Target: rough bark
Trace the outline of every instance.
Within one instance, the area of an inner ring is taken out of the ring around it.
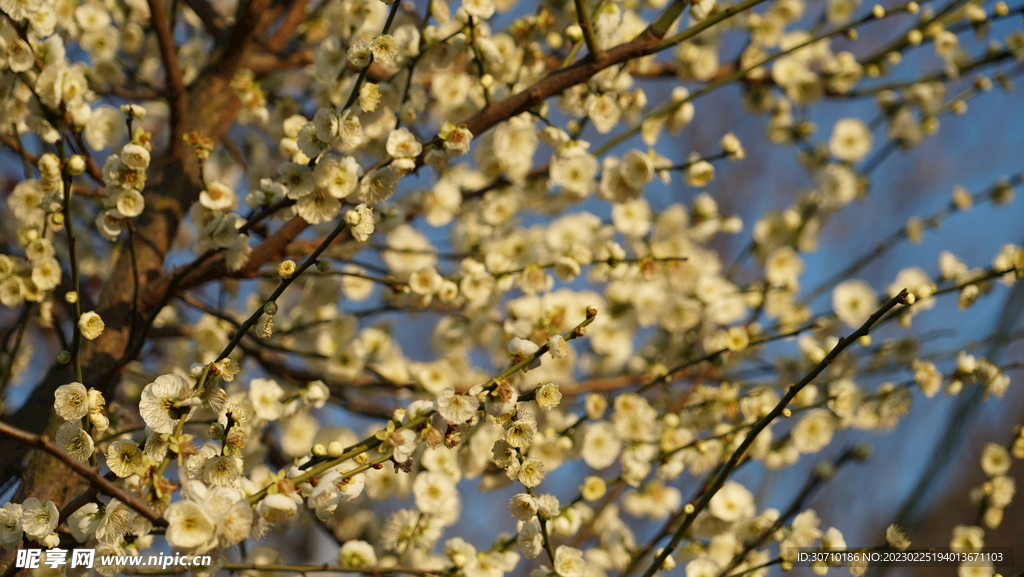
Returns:
[[[82,352],[84,384],[111,396],[119,382],[120,370],[136,350],[133,343],[158,302],[152,299],[135,301],[136,281],[140,296],[152,284],[163,277],[163,264],[189,206],[197,199],[202,187],[198,163],[189,149],[172,143],[168,150],[153,156],[160,159],[152,165],[145,193],[146,209],[135,222],[130,249],[127,244],[120,250],[98,301],[97,311],[107,326],[99,338],[85,343]],[[244,6],[231,35],[216,61],[185,93],[186,113],[175,119],[180,125],[171,127],[170,134],[183,134],[196,130],[215,140],[231,125],[241,105],[229,83],[257,42],[253,40],[263,34],[271,23],[268,11],[270,0],[253,0]],[[0,480],[21,473],[22,482],[13,500],[19,502],[29,496],[54,501],[60,508],[70,501],[80,480],[75,473],[54,457],[11,440],[1,439],[0,444]],[[68,367],[54,364],[24,406],[6,420],[15,426],[32,432],[52,434],[62,422],[51,412],[55,388],[75,380]],[[11,562],[13,552],[2,557],[0,564],[5,567]],[[27,465],[20,469],[27,452]]]

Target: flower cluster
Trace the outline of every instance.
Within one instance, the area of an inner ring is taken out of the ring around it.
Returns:
[[[127,220],[139,216],[145,208],[145,201],[141,192],[145,185],[151,158],[150,152],[153,147],[150,134],[140,127],[135,129],[130,141],[122,147],[118,153],[109,155],[102,169],[103,179],[106,184],[103,202],[105,210],[97,215],[95,223],[97,229],[103,237],[110,241],[116,241],[127,224]],[[142,115],[138,112],[132,112],[129,108],[129,119]]]

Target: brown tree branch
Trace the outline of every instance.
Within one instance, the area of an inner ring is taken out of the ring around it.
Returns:
[[[227,37],[225,33],[226,22],[223,16],[206,0],[185,0],[185,4],[199,17],[207,31],[215,40],[218,45],[225,41]]]
[[[23,444],[41,449],[54,456],[87,481],[101,493],[121,501],[158,526],[167,526],[166,521],[139,498],[123,490],[85,464],[75,459],[54,444],[45,436],[34,434],[0,421],[0,434],[8,438]]]
[[[229,81],[241,66],[255,41],[269,25],[273,15],[268,11],[272,0],[250,0],[246,2],[240,2],[236,17],[236,21],[229,35],[225,46],[212,68],[213,74],[223,80]]]
[[[677,0],[666,8],[658,19],[633,40],[604,51],[598,59],[588,57],[567,68],[553,72],[530,87],[500,102],[493,102],[465,122],[467,129],[476,137],[503,121],[525,112],[573,86],[584,83],[604,69],[656,53],[693,36],[760,3],[765,0],[746,0],[698,23],[668,39],[664,38],[667,31],[684,7],[689,3],[685,0]],[[424,154],[417,161],[422,162]]]
[[[630,42],[619,45],[603,52],[599,59],[585,59],[565,69],[553,72],[527,89],[499,102],[493,102],[464,123],[475,138],[503,121],[521,114],[542,103],[550,97],[559,94],[572,87],[586,82],[600,71],[612,66],[653,53],[664,34],[659,35],[652,25]]]
[[[144,308],[157,310],[172,299],[179,292],[214,280],[218,280],[229,276],[245,278],[254,276],[260,267],[270,261],[284,258],[287,245],[310,225],[299,217],[293,217],[253,249],[249,261],[238,271],[231,273],[227,270],[224,255],[220,254],[205,258],[201,258],[172,272],[164,274],[147,285],[140,294],[140,302]]]
[[[313,50],[308,48],[292,52],[288,52],[281,54],[276,54],[264,51],[254,55],[249,64],[249,68],[258,77],[280,70],[304,66],[313,63]]]
[[[179,157],[185,148],[182,139],[184,133],[183,124],[186,111],[186,90],[174,41],[164,9],[162,0],[148,0],[151,14],[151,25],[156,34],[162,61],[165,69],[170,109],[170,151],[172,156]]]
[[[292,0],[291,4],[288,6],[283,19],[271,36],[267,39],[266,44],[267,48],[272,52],[277,52],[284,48],[297,27],[306,19],[306,10],[309,0]]]

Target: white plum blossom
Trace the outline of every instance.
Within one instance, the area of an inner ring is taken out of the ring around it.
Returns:
[[[48,500],[44,503],[34,497],[28,497],[21,505],[21,526],[26,536],[34,540],[38,541],[51,534],[56,527],[59,519],[59,511],[53,501]]]
[[[435,401],[435,406],[438,413],[448,422],[452,424],[459,424],[469,420],[474,416],[479,407],[479,401],[476,397],[471,395],[458,393],[452,388],[447,388],[440,392]]]
[[[361,474],[348,475],[348,471],[333,469],[321,478],[309,496],[309,504],[321,519],[325,519],[334,513],[339,504],[353,500],[361,494],[365,486],[365,476]],[[282,500],[283,509],[294,512],[295,508],[288,505]],[[272,514],[280,515],[284,513],[277,512]]]
[[[126,439],[121,439],[111,443],[107,450],[107,457],[106,461],[108,468],[119,477],[127,477],[133,474],[142,463],[142,451],[137,444],[130,440]]]
[[[82,336],[88,340],[93,340],[99,337],[103,332],[105,328],[105,324],[99,314],[93,311],[89,311],[82,314],[78,321],[78,326]]]
[[[405,463],[410,459],[417,446],[415,432],[407,429],[398,431],[394,431],[388,434],[385,443],[393,449],[393,458],[398,463]]]
[[[793,444],[800,453],[815,453],[827,446],[832,439],[835,423],[832,413],[823,409],[818,409],[809,412],[798,421],[792,432]]]
[[[312,192],[313,192],[315,183],[312,172],[308,166],[293,162],[289,162],[281,165],[278,169],[280,173],[288,198],[298,199]]]
[[[225,210],[229,210],[235,207],[236,201],[236,196],[229,184],[221,180],[215,180],[207,185],[207,186],[200,194],[199,200],[202,205],[212,210],[218,211]]]
[[[80,462],[84,463],[88,462],[94,451],[95,446],[91,435],[90,435],[76,423],[68,421],[64,423],[58,430],[55,436],[55,441],[58,446],[73,458]]]
[[[476,18],[485,20],[490,18],[494,13],[496,8],[494,0],[464,0],[462,6],[468,14]]]
[[[468,153],[473,135],[465,125],[457,125],[450,121],[445,121],[442,125],[438,136],[443,140],[445,149],[449,155],[457,156]],[[471,2],[482,4],[493,4],[493,0],[471,0]]]
[[[350,226],[352,236],[358,241],[365,242],[375,230],[375,221],[373,211],[364,203],[358,205],[356,208],[348,211],[345,216],[346,223]]]
[[[249,390],[249,399],[257,418],[268,420],[274,420],[281,416],[284,408],[280,401],[284,395],[284,391],[278,383],[272,379],[254,379],[250,381]]]
[[[869,284],[862,280],[849,280],[836,286],[832,294],[832,304],[835,314],[843,323],[852,328],[856,328],[863,324],[877,308],[878,304],[877,294]]]
[[[4,504],[2,509],[0,509],[0,546],[9,551],[11,550],[21,541],[23,533],[22,522],[22,505],[15,503],[9,502]]]
[[[699,557],[687,563],[685,571],[686,577],[713,577],[719,574],[721,571],[719,564],[714,560],[708,557]]]
[[[317,186],[326,189],[331,196],[341,199],[346,197],[357,189],[360,178],[363,174],[362,168],[356,163],[355,159],[349,156],[341,157],[329,156],[318,162],[313,174]]]
[[[708,506],[709,513],[724,521],[730,522],[752,517],[756,512],[753,495],[746,487],[736,481],[727,481],[712,498]]]
[[[870,152],[873,140],[871,132],[863,122],[854,118],[844,118],[835,123],[829,143],[829,151],[838,159],[851,162],[859,161]]]
[[[275,523],[283,521],[294,516],[297,512],[297,505],[295,499],[283,494],[276,494],[268,496],[260,501],[257,510],[261,517],[270,523]],[[339,496],[341,492],[336,492]]]
[[[422,151],[422,146],[417,140],[415,136],[406,128],[400,128],[389,135],[386,146],[387,153],[395,158],[416,158]]]
[[[367,567],[372,567],[377,565],[377,557],[373,547],[370,543],[360,540],[349,540],[342,545],[339,551],[339,564],[344,567],[360,568]]]
[[[514,357],[524,358],[538,352],[539,346],[527,340],[516,337],[509,342],[508,348],[508,352]]]
[[[598,165],[597,159],[583,148],[578,146],[561,149],[552,159],[552,164],[550,172],[550,185],[559,185],[569,194],[578,198],[582,198],[588,195],[594,188]]]
[[[143,388],[139,408],[140,412],[147,426],[157,433],[172,433],[179,419],[183,417],[187,420],[195,412],[196,404],[191,402],[193,395],[191,387],[184,377],[174,374],[160,375],[154,382],[150,383]]]
[[[138,144],[130,143],[121,148],[120,158],[126,167],[132,170],[145,170],[149,167],[151,158],[148,149]]]
[[[213,539],[216,529],[214,522],[208,515],[206,510],[201,504],[188,500],[182,500],[172,504],[165,512],[164,517],[168,520],[167,539],[172,546],[188,549],[197,548],[206,544]]]
[[[413,485],[413,493],[417,507],[420,511],[430,514],[440,514],[446,509],[459,507],[458,496],[454,483],[450,477],[440,472],[424,471],[417,475]]]
[[[88,392],[82,383],[69,383],[71,384],[59,386],[55,392],[55,402],[54,406],[55,410],[60,417],[68,421],[79,419],[86,416],[89,412],[89,405]]]
[[[581,453],[586,464],[595,469],[603,469],[613,464],[620,454],[622,443],[612,424],[605,421],[598,421],[586,427]]]
[[[556,574],[560,577],[583,577],[587,566],[586,562],[583,558],[583,551],[564,545],[560,545],[555,552],[555,557],[553,563],[553,568]]]

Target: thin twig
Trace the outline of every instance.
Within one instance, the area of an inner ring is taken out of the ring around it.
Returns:
[[[73,336],[72,340],[71,361],[77,382],[84,383],[81,359],[81,344],[82,336],[79,324],[82,314],[81,308],[80,279],[77,255],[77,240],[74,235],[73,216],[71,209],[71,176],[67,169],[63,143],[58,148],[63,166],[62,176],[65,193],[63,197],[62,209],[68,240],[68,247],[71,275],[72,290],[75,296],[72,303],[74,314],[72,324]]]
[[[585,0],[574,0],[575,7],[577,14],[577,19],[585,42],[592,59],[599,60],[602,54],[599,43],[592,24],[590,15],[584,4]]]
[[[704,510],[732,472],[738,465],[761,431],[786,411],[788,405],[802,389],[812,382],[827,367],[851,344],[863,336],[891,310],[899,304],[905,304],[909,292],[904,288],[899,294],[886,301],[861,327],[845,338],[841,338],[834,348],[803,378],[797,383],[791,386],[776,406],[766,415],[755,423],[742,442],[722,466],[714,480],[696,503],[687,503],[687,514],[669,542],[644,573],[644,577],[652,577],[676,548],[700,512]]]

